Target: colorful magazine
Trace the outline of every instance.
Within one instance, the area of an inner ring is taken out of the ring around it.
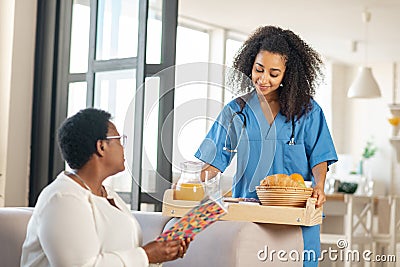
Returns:
[[[181,239],[192,238],[197,234],[203,230],[226,214],[226,210],[221,205],[214,201],[210,201],[206,203],[197,206],[191,210],[180,219],[169,229],[161,234],[157,239],[162,241],[171,240]]]

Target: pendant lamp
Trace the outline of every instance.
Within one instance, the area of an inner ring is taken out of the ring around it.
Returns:
[[[376,98],[382,96],[377,82],[374,77],[372,73],[372,69],[365,65],[359,68],[356,78],[353,82],[349,89],[348,94],[348,98]],[[371,18],[371,13],[366,10],[362,13],[363,21],[366,25],[365,36],[365,60],[367,63],[367,39],[368,23]]]
[[[356,78],[353,82],[349,89],[348,93],[348,97],[351,98],[376,98],[381,96],[380,90],[378,85],[372,73],[372,69],[370,67],[362,66],[363,67],[359,67],[358,73]]]

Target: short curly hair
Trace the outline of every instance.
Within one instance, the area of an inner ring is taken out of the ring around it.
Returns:
[[[311,100],[315,93],[315,89],[323,77],[322,71],[323,63],[320,55],[297,35],[290,30],[284,30],[275,26],[265,26],[257,29],[244,43],[236,55],[233,62],[233,67],[241,72],[244,76],[251,77],[252,69],[257,54],[261,51],[267,51],[276,54],[282,55],[286,62],[286,69],[284,77],[282,81],[283,86],[278,89],[281,111],[286,117],[288,121],[295,117],[299,118],[311,109]],[[235,87],[238,93],[247,93],[252,89],[248,86],[243,86],[243,81],[240,81],[240,75],[234,75],[230,77],[231,82],[236,83]]]
[[[98,140],[105,140],[107,135],[109,125],[109,121],[111,117],[110,113],[102,110],[92,108],[88,108],[80,111],[73,116],[66,119],[62,124],[58,130],[58,144],[63,158],[72,169],[79,169],[87,163],[93,154],[97,151],[96,144]]]

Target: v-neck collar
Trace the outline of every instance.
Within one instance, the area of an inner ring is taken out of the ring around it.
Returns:
[[[257,93],[254,90],[249,100],[248,104],[255,116],[260,126],[260,128],[263,134],[264,139],[276,139],[278,133],[286,123],[286,117],[279,111],[275,117],[273,123],[270,125],[263,112],[262,109],[260,101],[259,101]]]

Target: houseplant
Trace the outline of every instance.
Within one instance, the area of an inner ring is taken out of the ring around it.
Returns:
[[[362,155],[362,157],[359,163],[358,172],[360,175],[364,175],[364,164],[366,161],[374,156],[377,150],[377,148],[370,139],[369,141],[367,141],[366,145],[364,148]]]

